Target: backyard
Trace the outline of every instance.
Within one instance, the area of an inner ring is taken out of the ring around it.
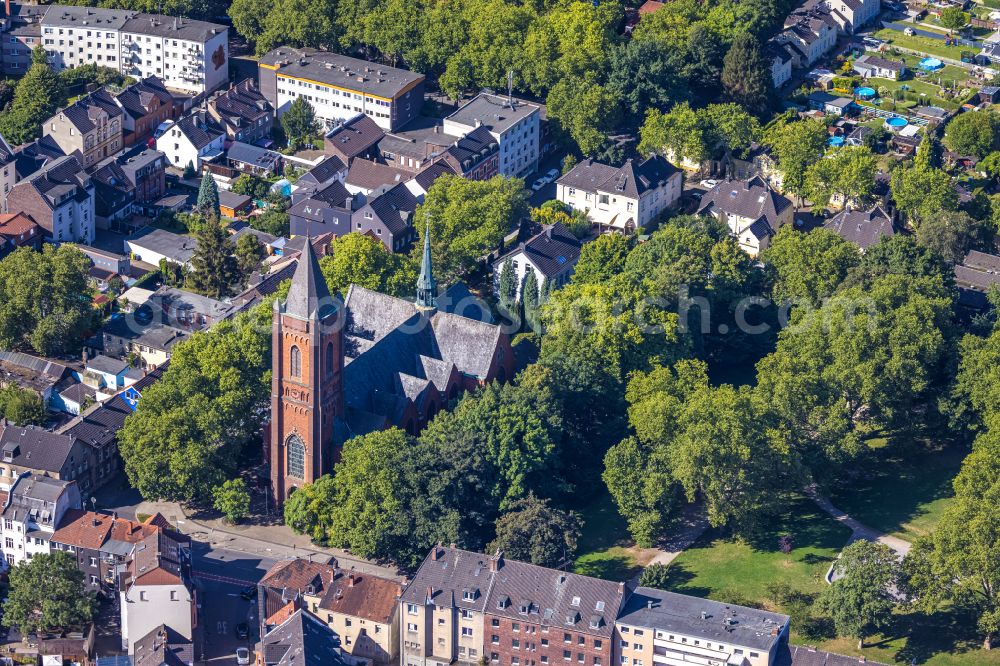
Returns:
[[[946,46],[943,41],[920,35],[907,35],[903,32],[888,28],[884,28],[874,33],[874,37],[885,41],[899,48],[950,59],[960,61],[963,51],[970,51],[969,47],[957,46]]]
[[[644,549],[636,547],[629,534],[625,522],[619,514],[612,498],[606,489],[602,490],[581,512],[583,523],[582,534],[578,544],[578,557],[574,566],[574,572],[609,580],[626,581],[636,575],[655,554],[655,549]]]

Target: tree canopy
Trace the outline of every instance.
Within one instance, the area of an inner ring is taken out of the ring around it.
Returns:
[[[82,629],[92,618],[95,608],[94,595],[84,591],[84,574],[78,567],[74,555],[63,551],[37,554],[32,558],[20,563],[9,571],[9,594],[3,605],[4,620],[7,625],[16,626],[23,635],[41,631]]]

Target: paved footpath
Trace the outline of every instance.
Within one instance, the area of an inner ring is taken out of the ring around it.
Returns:
[[[706,530],[710,526],[703,508],[699,503],[695,505],[687,505],[682,512],[682,516],[676,529],[657,545],[657,552],[646,565],[647,567],[654,564],[667,565],[673,562],[683,551],[691,546]],[[637,583],[642,572],[640,571],[632,580]]]
[[[136,506],[136,512],[146,514],[161,513],[182,532],[199,541],[205,542],[214,548],[226,549],[278,560],[297,557],[313,559],[318,561],[334,557],[342,568],[355,568],[358,572],[402,580],[402,575],[395,568],[382,566],[356,556],[342,549],[322,547],[312,543],[307,536],[296,534],[289,528],[283,525],[229,525],[218,519],[205,520],[188,517],[179,504],[171,502],[154,502],[144,501]]]

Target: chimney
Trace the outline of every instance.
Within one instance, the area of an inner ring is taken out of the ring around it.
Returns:
[[[354,587],[356,581],[355,574],[351,572],[348,577],[348,586],[350,587]]]
[[[427,600],[431,600],[433,597],[433,587],[429,586],[426,589],[426,596]]]
[[[647,601],[647,609],[652,609],[653,607],[653,603],[654,603],[652,599],[648,600]]]
[[[439,544],[432,547],[432,551],[431,556],[432,561],[436,561],[440,559],[441,555],[440,549],[440,544]]]
[[[332,569],[328,571],[329,575],[329,582],[332,584],[334,581],[336,574],[335,570]]]
[[[348,196],[345,200],[345,208],[350,211],[354,211],[353,204],[353,196]]]
[[[452,542],[449,547],[452,549],[455,549],[456,547],[456,543]]]

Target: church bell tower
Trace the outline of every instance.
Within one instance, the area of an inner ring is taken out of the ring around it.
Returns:
[[[275,299],[272,322],[272,399],[270,461],[272,489],[279,507],[295,489],[312,482],[332,470],[334,459],[334,423],[343,417],[343,311],[330,295],[308,237],[285,302]]]

